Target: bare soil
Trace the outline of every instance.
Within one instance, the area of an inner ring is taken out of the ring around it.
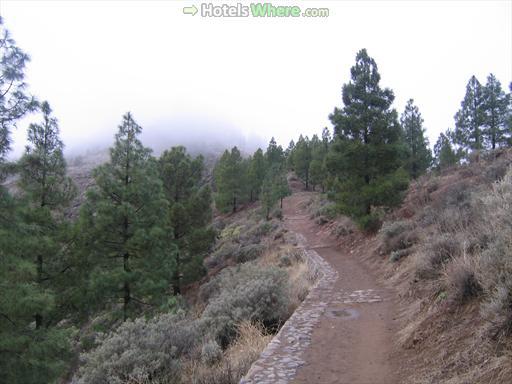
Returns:
[[[398,353],[394,343],[399,325],[397,318],[398,303],[395,293],[378,280],[378,265],[367,262],[368,257],[373,251],[370,246],[365,256],[364,246],[365,238],[362,234],[346,238],[346,244],[342,243],[310,218],[304,204],[313,196],[308,192],[296,192],[284,201],[283,211],[286,222],[289,229],[304,236],[308,247],[313,249],[336,269],[339,275],[335,288],[338,295],[360,298],[355,302],[334,300],[333,298],[324,298],[329,305],[313,333],[312,341],[303,358],[306,363],[300,368],[293,382],[309,384],[347,383],[354,384],[396,384],[401,382]],[[354,251],[356,242],[358,251]],[[293,186],[296,191],[298,186]]]

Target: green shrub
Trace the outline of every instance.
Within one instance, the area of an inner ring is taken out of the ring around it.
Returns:
[[[264,245],[258,244],[250,244],[239,248],[235,255],[237,263],[242,263],[254,260],[260,257],[264,252],[266,248]]]
[[[324,216],[320,216],[315,219],[315,223],[319,225],[324,225],[328,223],[329,222],[328,218],[327,218]]]
[[[334,220],[338,215],[338,211],[336,207],[336,204],[329,202],[320,207],[317,212],[317,216],[325,216],[326,218],[330,220]]]
[[[365,215],[359,218],[357,221],[361,229],[369,233],[376,233],[380,228],[382,223],[380,215],[376,214],[368,214],[370,215]]]
[[[382,251],[387,254],[387,253],[404,250],[409,248],[413,245],[418,242],[419,238],[418,233],[415,229],[411,221],[405,220],[400,221],[390,222],[383,223],[384,224],[379,232],[382,240]],[[407,255],[402,253],[400,257]]]
[[[232,258],[236,258],[240,248],[240,244],[235,244],[231,242],[225,242],[209,256],[205,260],[205,264],[208,268],[223,267],[225,266],[227,260]]]
[[[260,236],[265,236],[269,234],[269,233],[274,230],[278,228],[275,222],[271,221],[264,221],[257,227],[256,234]]]
[[[400,220],[402,221],[385,222],[379,232],[384,238],[385,242],[386,241],[400,235],[406,231],[410,230],[412,226],[411,222],[407,220]]]
[[[204,343],[201,348],[201,360],[203,364],[212,365],[220,361],[222,357],[222,349],[219,344],[215,341],[209,340]]]
[[[202,319],[209,328],[215,338],[224,346],[228,345],[236,335],[236,325],[243,320],[248,320],[252,322],[260,322],[266,326],[272,328],[286,319],[288,315],[289,302],[288,285],[288,278],[286,272],[279,268],[258,266],[247,263],[236,267],[226,269],[209,284],[210,296],[209,302],[202,315]]]
[[[260,224],[259,223],[249,222],[245,227],[241,234],[240,238],[240,242],[244,244],[259,244],[261,241],[264,235],[261,230],[260,228]]]
[[[81,355],[81,359],[84,363],[78,373],[78,384],[120,384],[128,382],[141,382],[148,381],[155,382],[170,377],[178,377],[180,370],[179,359],[192,351],[200,337],[200,332],[197,322],[191,321],[179,315],[165,314],[149,320],[142,318],[124,322],[118,329],[109,334],[104,336],[100,345],[90,352]]]
[[[410,249],[399,249],[401,250],[396,250],[391,253],[390,256],[390,261],[395,262],[396,262],[403,258],[404,257],[408,256],[410,253],[411,252]]]
[[[301,262],[304,261],[304,257],[303,253],[300,249],[294,248],[292,248],[279,255],[279,261],[278,265],[281,267],[289,267],[297,263],[297,262]]]
[[[234,223],[226,227],[221,231],[220,236],[221,240],[239,241],[238,240],[240,235],[244,228],[244,226],[237,223]]]
[[[341,216],[335,221],[335,226],[333,230],[333,234],[338,238],[344,236],[354,233],[356,227],[354,223],[351,219],[346,216]]]

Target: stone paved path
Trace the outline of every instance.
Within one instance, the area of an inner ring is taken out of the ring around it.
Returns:
[[[354,384],[398,384],[394,364],[389,358],[393,343],[394,331],[392,294],[377,284],[372,272],[368,271],[360,260],[343,254],[334,245],[335,241],[319,233],[319,228],[304,210],[303,204],[311,195],[307,193],[295,193],[285,200],[284,210],[287,227],[296,233],[306,255],[310,269],[318,275],[318,280],[308,296],[273,339],[240,383],[245,384],[295,383],[314,384],[341,383]]]

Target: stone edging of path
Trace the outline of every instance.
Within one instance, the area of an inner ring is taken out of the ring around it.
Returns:
[[[310,273],[317,278],[307,297],[299,306],[278,332],[253,364],[245,377],[241,379],[240,384],[285,384],[290,382],[294,377],[297,371],[304,363],[302,356],[304,351],[311,342],[311,336],[314,329],[334,293],[334,286],[339,274],[316,251],[307,249],[305,239],[301,234],[296,234],[299,246],[305,254]]]

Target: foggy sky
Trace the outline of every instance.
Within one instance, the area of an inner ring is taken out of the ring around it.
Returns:
[[[408,98],[414,98],[422,113],[432,146],[440,132],[453,125],[453,117],[464,95],[467,81],[474,73],[483,84],[488,74],[493,72],[506,90],[512,78],[512,1],[470,1],[403,1],[389,2],[356,1],[317,1],[271,2],[306,7],[329,7],[329,18],[205,18],[182,14],[183,6],[201,3],[192,1],[31,1],[0,0],[0,13],[19,46],[31,56],[26,78],[32,92],[41,100],[48,100],[60,122],[61,134],[68,151],[83,152],[91,146],[109,146],[123,113],[130,111],[145,130],[143,139],[147,145],[166,146],[168,141],[183,141],[182,137],[192,137],[202,144],[224,139],[230,145],[247,141],[260,143],[274,136],[284,146],[300,134],[320,133],[324,126],[331,127],[327,117],[336,106],[341,106],[341,86],[348,81],[357,50],[365,47],[377,62],[383,85],[392,88],[396,97],[394,106],[400,114]],[[33,114],[23,121],[14,135],[15,143],[12,158],[22,152],[28,122],[40,120]]]

